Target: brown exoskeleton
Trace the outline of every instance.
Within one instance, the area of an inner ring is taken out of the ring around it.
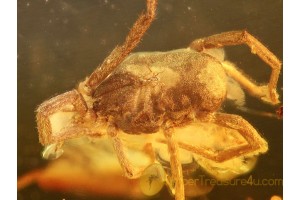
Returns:
[[[133,167],[126,156],[123,143],[119,136],[120,131],[129,134],[149,134],[162,131],[170,154],[170,162],[172,175],[175,182],[175,199],[185,199],[184,186],[179,151],[180,147],[216,162],[223,162],[239,156],[255,155],[266,152],[268,148],[267,143],[257,132],[253,126],[240,116],[222,113],[218,111],[226,97],[226,85],[228,76],[234,79],[247,91],[252,95],[263,101],[274,105],[279,103],[276,87],[281,68],[281,63],[277,57],[255,38],[246,31],[234,31],[222,33],[193,41],[188,48],[175,50],[167,52],[152,52],[130,53],[137,45],[155,18],[157,0],[147,0],[147,11],[141,14],[133,26],[122,46],[117,46],[98,68],[75,89],[47,100],[37,108],[37,122],[40,142],[44,145],[55,144],[54,151],[58,151],[65,140],[82,136],[100,137],[106,134],[110,137],[122,168],[126,176],[130,178],[140,177],[142,170]],[[211,123],[235,130],[247,141],[246,145],[230,148],[225,151],[213,152],[174,139],[174,130],[187,125],[195,121]],[[219,47],[244,44],[249,46],[252,53],[256,54],[273,69],[267,85],[259,86],[240,73],[232,63],[224,60],[224,56],[216,53]]]

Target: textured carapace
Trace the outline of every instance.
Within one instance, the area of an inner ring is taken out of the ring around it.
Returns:
[[[220,62],[213,57],[205,53],[200,53],[190,49],[180,49],[168,52],[135,53],[129,56],[102,84],[98,86],[93,95],[94,102],[93,109],[101,116],[113,116],[117,126],[127,133],[152,133],[157,132],[164,122],[171,120],[177,124],[189,123],[198,114],[202,112],[212,112],[217,110],[224,100],[226,93],[226,74]]]

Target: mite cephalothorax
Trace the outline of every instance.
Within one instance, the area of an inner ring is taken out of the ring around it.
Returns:
[[[128,160],[124,151],[124,145],[122,140],[119,136],[120,132],[131,135],[152,134],[161,132],[164,137],[155,141],[168,147],[170,164],[172,177],[175,183],[174,189],[176,199],[184,199],[184,188],[179,150],[184,149],[216,163],[222,163],[234,158],[255,156],[268,150],[267,142],[259,135],[253,126],[240,116],[222,113],[218,111],[226,97],[227,87],[227,78],[231,77],[253,96],[264,102],[274,105],[279,103],[276,87],[281,68],[281,63],[273,53],[246,31],[234,31],[222,33],[193,41],[187,48],[164,52],[143,52],[130,54],[140,41],[154,19],[157,0],[147,0],[147,11],[142,13],[131,29],[125,41],[121,46],[117,46],[98,68],[75,89],[46,101],[37,108],[37,122],[40,142],[44,145],[54,144],[54,151],[58,151],[65,140],[82,136],[100,137],[107,134],[111,139],[118,158],[126,176],[130,178],[136,178],[140,176],[144,169],[136,168]],[[199,124],[223,127],[237,132],[244,142],[237,147],[228,147],[223,150],[215,151],[174,139],[177,132],[188,126],[195,126]],[[271,67],[272,71],[268,84],[260,86],[251,81],[245,76],[230,62],[225,60],[220,47],[245,44],[251,48],[251,52],[256,54]]]

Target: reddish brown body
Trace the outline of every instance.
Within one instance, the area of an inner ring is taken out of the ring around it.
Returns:
[[[226,93],[226,74],[220,62],[215,58],[205,53],[200,53],[190,49],[182,49],[174,51],[164,52],[138,53],[132,54],[103,82],[97,87],[93,96],[95,100],[93,107],[94,111],[100,116],[113,116],[117,126],[126,132],[135,134],[142,133],[152,133],[157,132],[165,121],[171,120],[179,124],[191,121],[193,117],[205,112],[212,112],[217,110],[224,100]]]

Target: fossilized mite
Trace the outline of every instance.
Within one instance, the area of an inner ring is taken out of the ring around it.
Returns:
[[[94,101],[93,108],[99,116],[113,116],[117,126],[126,132],[135,134],[142,133],[153,133],[158,131],[164,121],[169,119],[179,124],[183,124],[189,122],[196,116],[202,112],[208,112],[215,111],[221,106],[226,94],[226,74],[220,62],[215,58],[204,52],[200,53],[190,49],[180,49],[167,52],[146,52],[134,53],[124,60],[116,70],[105,80],[98,86],[93,95]]]

